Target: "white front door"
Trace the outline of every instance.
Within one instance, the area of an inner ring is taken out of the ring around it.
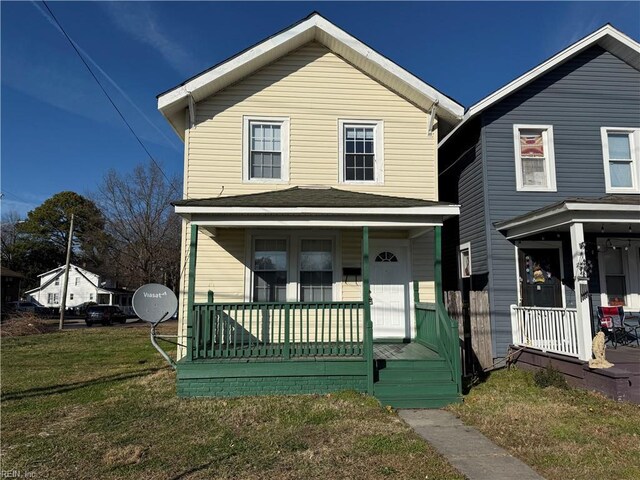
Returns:
[[[374,338],[410,338],[409,301],[409,281],[410,275],[408,246],[396,241],[370,241],[370,282],[372,304],[371,311]]]

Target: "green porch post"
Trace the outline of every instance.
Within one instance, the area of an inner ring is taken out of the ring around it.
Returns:
[[[364,226],[362,232],[362,273],[364,320],[365,331],[364,334],[364,350],[366,358],[367,368],[367,393],[373,396],[373,378],[374,374],[373,357],[373,331],[371,317],[370,290],[369,265],[369,232],[368,227]]]
[[[196,264],[197,244],[198,228],[196,224],[191,224],[190,235],[189,258],[188,284],[187,291],[187,353],[186,358],[189,362],[193,360],[193,332],[194,314],[195,292]]]

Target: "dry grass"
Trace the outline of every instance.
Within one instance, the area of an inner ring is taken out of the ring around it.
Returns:
[[[448,463],[409,429],[394,413],[380,407],[374,399],[354,392],[317,396],[275,396],[232,399],[178,399],[175,395],[175,374],[164,365],[149,343],[147,328],[101,328],[4,339],[2,351],[3,373],[2,396],[2,469],[33,473],[34,478],[115,479],[135,478],[148,479],[258,479],[341,478],[462,479]]]
[[[594,393],[572,389],[566,390],[550,387],[542,389],[536,386],[530,373],[514,369],[495,372],[487,382],[473,389],[462,404],[450,406],[449,409],[459,416],[466,423],[474,426],[495,442],[537,470],[541,475],[550,480],[584,479],[617,480],[640,478],[640,406],[627,403],[618,403]]]
[[[23,336],[28,335],[33,335],[52,332],[56,330],[55,326],[32,313],[21,312],[17,313],[14,313],[0,325],[0,336],[5,337]]]

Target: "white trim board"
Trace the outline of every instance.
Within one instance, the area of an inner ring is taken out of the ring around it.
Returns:
[[[549,71],[590,47],[597,44],[640,71],[640,44],[612,26],[608,24],[566,48],[557,54],[484,98],[470,107],[464,115],[462,121],[443,139],[439,143],[439,147],[443,146],[464,124],[486,109],[518,90],[532,82]]]
[[[621,223],[636,224],[640,223],[640,204],[620,204],[576,203],[567,202],[536,215],[520,220],[516,219],[512,221],[501,222],[495,226],[500,232],[505,232],[508,239],[513,239],[537,233],[573,223]]]
[[[457,205],[432,205],[434,206],[384,208],[342,207],[224,207],[202,206],[175,206],[175,213],[180,214],[207,214],[230,215],[236,214],[247,215],[257,214],[258,215],[290,215],[294,214],[305,215],[362,215],[363,213],[367,215],[403,216],[416,215],[458,215],[461,208]]]
[[[311,41],[317,41],[398,94],[408,99],[428,113],[435,103],[438,115],[454,125],[462,118],[464,107],[336,26],[315,12],[306,19],[271,37],[213,68],[198,75],[178,86],[158,96],[158,108],[179,135],[184,135],[183,115],[178,113],[188,107],[189,95],[197,102],[214,94],[218,91]]]

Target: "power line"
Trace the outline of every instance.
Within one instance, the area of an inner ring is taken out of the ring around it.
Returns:
[[[113,100],[82,55],[76,46],[75,43],[69,36],[52,11],[45,0],[41,1],[71,46],[82,62],[111,104],[137,141],[153,163],[159,170],[171,188],[180,196],[180,193],[170,180],[144,144]],[[189,197],[183,193],[187,198]]]

